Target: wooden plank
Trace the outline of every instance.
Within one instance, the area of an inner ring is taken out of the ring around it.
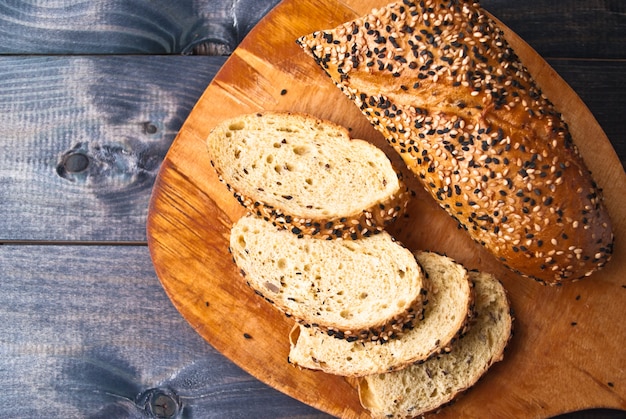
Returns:
[[[590,0],[583,1],[573,0],[560,1],[546,0],[516,1],[503,0],[482,0],[481,5],[498,18],[519,35],[545,58],[586,58],[621,59],[626,58],[626,2],[620,1]]]
[[[225,57],[139,56],[69,57],[0,57],[0,138],[0,211],[3,215],[0,225],[0,240],[145,241],[145,220],[150,191],[159,166],[175,135],[195,103],[224,61]]]
[[[136,417],[147,412],[164,413],[149,404],[150,395],[155,402],[163,394],[177,400],[180,417],[216,418],[231,417],[320,419],[329,417],[264,385],[234,365],[211,347],[181,318],[165,295],[153,271],[147,249],[143,246],[5,246],[0,246],[0,292],[4,296],[0,309],[0,381],[2,385],[3,416],[12,418],[57,417]],[[618,419],[617,413],[599,409],[591,416],[583,416],[584,412],[565,416],[561,419]]]
[[[257,381],[228,361],[202,340],[174,309],[155,276],[146,246],[5,246],[0,246],[0,293],[4,297],[0,309],[0,378],[4,417],[137,417],[149,410],[148,395],[156,396],[161,392],[177,400],[180,417],[218,418],[227,417],[257,417],[264,418],[287,417],[320,418],[325,416]]]
[[[2,115],[0,153],[0,242],[29,240],[50,241],[60,240],[144,242],[147,206],[153,182],[162,160],[177,132],[198,99],[224,61],[225,57],[127,56],[101,57],[0,57],[0,111]],[[622,121],[622,112],[626,107],[626,60],[550,60],[550,64],[562,75],[587,104],[611,140],[622,162],[626,166],[626,129]],[[83,171],[78,171],[84,162],[90,165]]]
[[[0,2],[0,54],[169,54],[207,52],[226,54],[232,52],[250,29],[278,0],[179,0],[174,3],[168,0],[63,0],[54,2]]]
[[[148,2],[141,0],[63,0],[53,4],[43,3],[0,4],[0,54],[160,54],[202,52],[229,53],[234,49],[256,22],[279,1],[277,0],[180,0],[174,5],[169,0],[156,0]],[[618,1],[591,0],[583,2],[575,0],[536,0],[520,2],[505,0],[482,0],[483,6],[510,26],[545,57],[588,58],[626,58],[626,3]]]
[[[573,88],[593,114],[607,135],[620,159],[623,167],[626,167],[626,127],[624,123],[623,112],[626,107],[626,60],[574,60],[570,59],[560,60],[555,59],[547,61],[567,83]]]

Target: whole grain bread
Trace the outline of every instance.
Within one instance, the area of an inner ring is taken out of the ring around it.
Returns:
[[[424,274],[414,255],[386,232],[354,240],[321,240],[310,237],[299,237],[264,220],[253,215],[241,217],[232,227],[230,239],[230,249],[235,262],[251,287],[259,294],[300,323],[315,327],[334,338],[343,338],[350,342],[360,340],[376,341],[397,338],[421,316],[422,308]]]
[[[449,403],[464,391],[474,385],[494,363],[501,360],[513,329],[513,318],[505,290],[498,280],[490,274],[470,271],[470,277],[474,284],[475,304],[476,315],[469,330],[454,346],[451,352],[430,359],[423,363],[414,364],[400,371],[363,377],[359,379],[358,390],[362,405],[369,410],[374,418],[412,418],[437,409]]]
[[[350,138],[347,129],[331,122],[318,119],[308,115],[283,112],[265,112],[238,116],[222,122],[213,129],[207,139],[207,146],[212,164],[220,178],[233,193],[240,203],[258,216],[269,220],[279,227],[288,229],[299,236],[315,236],[319,238],[355,238],[380,232],[405,210],[410,197],[410,192],[388,158],[381,150],[365,141]]]
[[[422,181],[425,188],[470,235],[514,271],[544,283],[555,284],[585,277],[606,264],[612,254],[613,238],[611,223],[603,203],[600,189],[593,180],[581,157],[563,118],[542,92],[507,42],[501,29],[474,0],[440,0],[408,1],[395,2],[333,29],[314,32],[297,40],[399,153],[408,166]]]
[[[297,325],[293,328],[290,337],[291,346],[289,356],[289,362],[299,367],[324,371],[328,373],[349,377],[365,376],[400,369],[412,363],[426,359],[439,352],[448,352],[455,341],[464,332],[473,311],[473,293],[467,270],[462,266],[449,258],[432,252],[419,252],[415,256],[427,275],[428,300],[425,304],[424,318],[414,324],[413,328],[400,337],[383,343],[375,342],[353,342],[335,339],[317,328]]]

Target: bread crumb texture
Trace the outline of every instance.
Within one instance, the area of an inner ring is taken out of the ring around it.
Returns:
[[[458,336],[462,335],[473,314],[473,292],[467,271],[464,267],[447,257],[431,252],[421,252],[415,255],[427,276],[426,287],[429,291],[423,320],[415,323],[413,328],[400,337],[383,343],[377,342],[352,342],[334,339],[317,329],[297,326],[293,329],[290,337],[291,343],[289,358],[290,362],[300,367],[324,371],[332,374],[351,377],[364,376],[401,369],[415,362],[422,361],[437,353],[448,352],[453,348]]]
[[[415,364],[396,372],[368,376],[359,380],[359,395],[363,406],[370,410],[374,418],[412,418],[434,410],[451,401],[462,392],[472,386],[481,378],[491,365],[503,358],[503,354],[512,332],[513,320],[507,296],[500,282],[491,275],[485,273],[471,272],[470,276],[473,281],[477,314],[469,330],[455,345],[452,351],[432,358],[423,363]]]
[[[408,166],[422,181],[425,188],[469,234],[514,271],[544,283],[554,284],[585,277],[606,264],[612,254],[613,238],[610,220],[602,202],[601,191],[593,180],[580,155],[563,118],[542,92],[505,39],[502,31],[476,2],[459,0],[426,0],[422,1],[398,1],[331,30],[321,30],[299,38],[298,42],[328,74],[339,88],[352,100],[402,157]]]
[[[320,240],[308,237],[300,238],[293,234],[253,215],[249,215],[240,219],[231,230],[230,249],[236,264],[244,274],[247,284],[276,307],[303,324],[315,327],[331,339],[344,339],[349,342],[362,341],[383,341],[397,338],[422,318],[422,302],[425,292],[423,288],[424,273],[413,254],[385,232],[369,237],[356,240]]]
[[[384,152],[375,146],[363,140],[351,139],[346,129],[329,121],[321,120],[308,115],[283,112],[265,112],[239,116],[222,122],[212,130],[207,140],[207,146],[212,164],[220,178],[234,194],[241,204],[257,215],[300,236],[315,236],[319,238],[355,238],[378,233],[404,213],[410,197],[410,192]]]

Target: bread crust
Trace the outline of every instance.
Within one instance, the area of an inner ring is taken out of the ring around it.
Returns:
[[[409,201],[412,194],[408,187],[402,183],[402,188],[399,193],[371,207],[364,209],[360,212],[342,216],[319,218],[302,217],[295,214],[291,214],[281,209],[242,194],[226,182],[227,188],[240,203],[256,216],[271,222],[276,227],[288,230],[300,237],[314,237],[327,240],[336,239],[349,239],[353,240],[379,233],[383,231],[405,213]],[[399,180],[401,177],[400,171],[398,172]]]
[[[474,240],[484,246],[513,271],[547,284],[557,284],[586,277],[605,265],[612,255],[613,235],[609,216],[603,204],[601,191],[592,178],[561,115],[544,95],[505,39],[502,31],[476,2],[437,0],[414,2],[406,0],[394,3],[330,30],[319,31],[302,37],[297,40],[390,143],[421,181],[425,188]]]

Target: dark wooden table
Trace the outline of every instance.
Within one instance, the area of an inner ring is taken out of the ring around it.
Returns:
[[[277,0],[69,0],[50,2],[7,1],[0,2],[0,296],[0,415],[9,418],[64,418],[75,417],[314,418],[327,416],[272,389],[243,372],[203,341],[175,310],[164,293],[153,270],[146,243],[145,223],[151,188],[164,155],[192,107],[229,54]],[[605,130],[624,166],[626,155],[626,2],[619,0],[531,0],[483,0],[483,6],[529,42],[581,96]],[[570,418],[618,418],[626,413],[599,409],[566,415]],[[626,357],[608,362],[626,363]]]

